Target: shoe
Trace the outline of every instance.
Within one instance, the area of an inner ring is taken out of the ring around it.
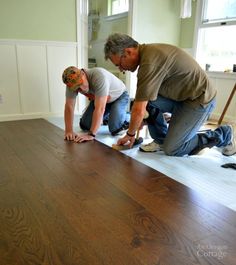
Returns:
[[[111,132],[111,135],[114,136],[120,134],[122,134],[120,133],[128,129],[129,127],[129,122],[125,121],[121,127],[115,131]]]
[[[139,149],[140,151],[145,152],[154,152],[162,150],[160,145],[154,141],[148,144],[142,145],[139,147]]]
[[[225,149],[222,150],[222,154],[226,156],[230,156],[236,154],[236,132],[234,127],[235,126],[229,125],[231,129],[231,140],[230,144],[223,148]]]

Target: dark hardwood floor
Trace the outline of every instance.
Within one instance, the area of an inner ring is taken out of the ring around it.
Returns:
[[[156,171],[115,150],[96,141],[79,144],[63,141],[64,132],[60,129],[42,119],[33,120],[5,122],[0,122],[0,265],[139,265],[151,265],[236,264],[236,213],[212,201],[200,194]]]

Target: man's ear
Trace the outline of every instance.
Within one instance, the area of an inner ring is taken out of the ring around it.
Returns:
[[[124,50],[126,57],[128,55],[129,57],[132,53],[132,48],[125,48]]]
[[[133,57],[134,56],[136,52],[136,48],[132,47],[128,48],[126,48],[124,49],[125,53],[125,55],[130,57],[131,55]]]

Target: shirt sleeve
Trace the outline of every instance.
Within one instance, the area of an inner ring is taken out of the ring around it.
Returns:
[[[136,95],[135,99],[138,101],[154,100],[157,98],[158,92],[166,76],[166,72],[164,68],[165,67],[161,67],[157,68],[151,64],[146,64],[139,67],[138,73],[137,78],[138,76],[137,88]]]
[[[66,88],[66,93],[65,94],[66,98],[76,98],[78,94],[79,93],[71,90],[67,87]]]

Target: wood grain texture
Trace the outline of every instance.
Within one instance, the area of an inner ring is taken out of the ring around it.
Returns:
[[[236,264],[236,213],[212,201],[200,194],[156,171],[115,150],[96,141],[79,144],[62,140],[64,131],[41,119],[33,120],[6,122],[0,123],[0,258],[0,265],[105,265],[137,265],[166,265],[227,264],[231,265]]]

